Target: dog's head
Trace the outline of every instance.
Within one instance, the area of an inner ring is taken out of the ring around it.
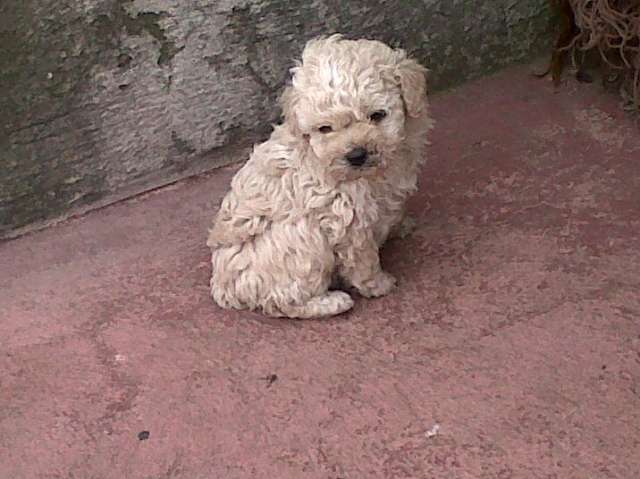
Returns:
[[[405,139],[408,122],[426,114],[426,69],[413,60],[409,59],[403,50],[395,50],[380,42],[368,40],[347,40],[338,35],[310,41],[303,51],[301,62],[292,69],[292,82],[282,95],[282,106],[286,125],[292,133],[307,142],[318,168],[338,180],[349,180],[373,175],[392,160]]]

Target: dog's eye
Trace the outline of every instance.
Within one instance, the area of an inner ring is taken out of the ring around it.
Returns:
[[[369,115],[369,119],[375,123],[377,123],[381,121],[387,116],[387,112],[383,110],[379,110],[374,112]]]
[[[333,131],[333,128],[329,125],[323,125],[318,128],[318,131],[323,134],[329,133]]]

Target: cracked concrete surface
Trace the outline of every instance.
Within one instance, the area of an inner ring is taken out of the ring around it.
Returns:
[[[267,319],[255,314],[220,311],[208,297],[209,256],[204,243],[207,227],[234,170],[178,184],[101,210],[65,224],[0,245],[0,477],[27,478],[396,478],[635,478],[640,468],[640,135],[637,127],[598,86],[569,83],[556,93],[547,81],[531,78],[528,68],[516,68],[432,99],[437,124],[420,192],[410,203],[419,227],[411,238],[390,243],[383,253],[386,267],[399,278],[399,290],[382,300],[359,299],[352,313],[332,320],[301,322]]]

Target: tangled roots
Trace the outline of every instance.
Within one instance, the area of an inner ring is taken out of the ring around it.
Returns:
[[[564,57],[569,53],[577,64],[576,53],[582,53],[583,59],[586,52],[597,51],[606,74],[605,79],[609,82],[619,82],[622,95],[640,109],[640,0],[549,0],[560,16],[561,26],[550,68],[554,81],[558,82],[562,71]]]

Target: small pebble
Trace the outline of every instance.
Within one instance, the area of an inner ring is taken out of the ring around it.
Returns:
[[[138,433],[138,439],[141,441],[149,439],[150,435],[150,432],[148,431],[142,431]]]
[[[434,437],[439,434],[440,426],[439,424],[434,424],[434,426],[429,430],[425,433],[426,438],[430,438]]]
[[[263,378],[267,383],[267,387],[270,387],[276,380],[277,382],[278,376],[275,374],[271,374]]]

